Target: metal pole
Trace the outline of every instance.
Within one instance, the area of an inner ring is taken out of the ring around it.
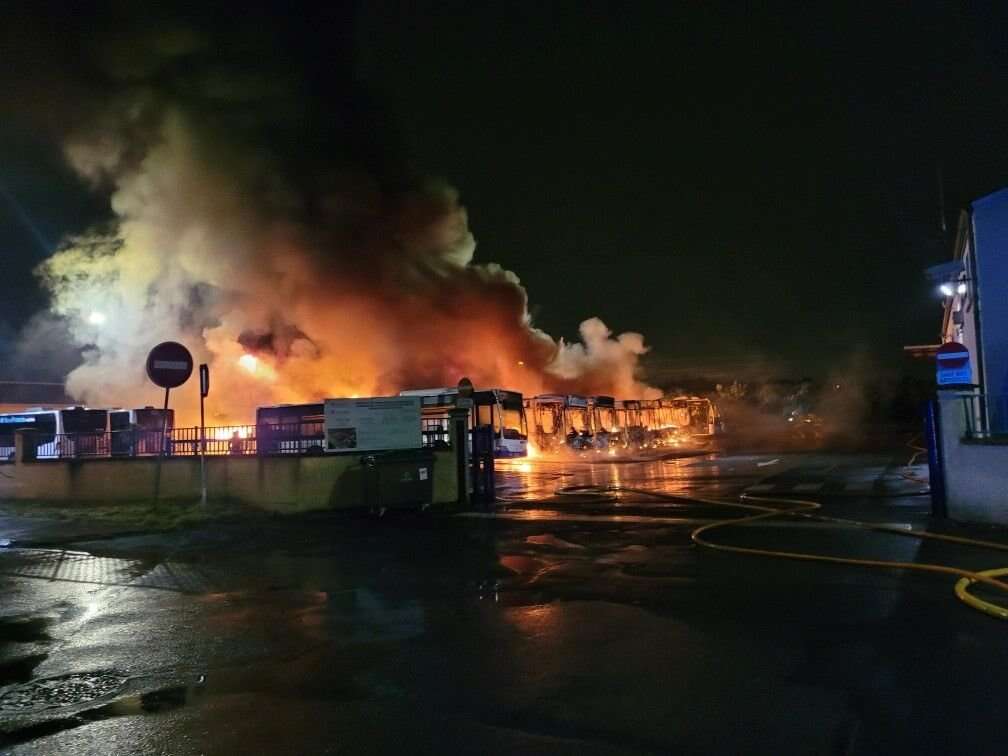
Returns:
[[[166,388],[163,412],[162,435],[159,440],[159,451],[157,464],[155,472],[154,489],[154,499],[155,503],[159,500],[161,476],[162,470],[162,461],[164,456],[167,439],[167,414],[170,389]]]
[[[207,488],[206,465],[205,453],[206,449],[205,427],[204,406],[204,395],[202,389],[200,392],[200,456],[201,466],[201,504],[206,506],[207,500]]]
[[[160,449],[159,456],[163,456],[167,440],[168,428],[167,430],[168,420],[167,412],[168,410],[170,389],[166,388],[163,411],[162,435],[160,443]]]
[[[205,455],[206,449],[205,422],[205,414],[204,409],[205,399],[209,392],[209,367],[206,363],[199,365],[200,414],[200,457],[201,479],[201,504],[206,506],[207,500],[207,484],[206,461]]]

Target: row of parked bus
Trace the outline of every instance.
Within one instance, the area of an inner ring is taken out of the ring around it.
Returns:
[[[704,397],[680,397],[649,400],[618,400],[609,396],[541,395],[524,400],[524,405],[535,444],[545,452],[565,448],[576,450],[640,449],[675,445],[687,438],[713,435],[721,428],[716,406]]]
[[[709,400],[697,397],[682,397],[654,400],[617,400],[612,397],[549,394],[526,398],[519,392],[496,388],[472,392],[468,428],[489,427],[492,432],[494,457],[527,457],[530,440],[541,451],[635,449],[672,445],[687,437],[714,435],[720,424],[716,408]],[[70,407],[61,409],[37,408],[0,415],[0,460],[13,458],[16,431],[30,429],[35,458],[193,454],[199,449],[199,429],[175,429],[174,411],[148,407],[136,409],[101,409]],[[255,425],[215,430],[208,453],[321,454],[325,446],[324,403],[259,407],[256,412]],[[449,410],[458,405],[458,388],[434,388],[399,392],[401,396],[418,396],[421,401],[421,436],[424,447],[447,448],[451,442]]]
[[[494,440],[494,456],[503,458],[527,456],[529,440],[540,450],[547,452],[568,449],[580,451],[595,450],[653,448],[676,444],[688,437],[713,436],[720,428],[720,420],[715,405],[705,398],[684,396],[651,400],[617,400],[613,397],[548,394],[525,398],[519,392],[502,389],[473,391],[469,426],[491,426]],[[449,435],[447,412],[457,401],[459,391],[453,387],[404,391],[400,395],[421,397],[423,432],[426,445],[436,446],[448,443]]]
[[[134,409],[97,409],[77,406],[59,409],[38,407],[16,412],[0,414],[0,460],[13,459],[15,450],[15,435],[17,431],[31,431],[26,437],[31,440],[36,458],[108,456],[134,456],[160,453],[166,446],[166,430],[169,436],[174,424],[174,411],[149,407]]]

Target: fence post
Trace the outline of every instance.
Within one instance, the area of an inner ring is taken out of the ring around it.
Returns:
[[[25,462],[35,461],[37,457],[37,451],[35,443],[33,441],[33,432],[26,430],[17,430],[15,433],[15,464],[21,464]]]
[[[206,444],[204,401],[209,392],[209,370],[208,365],[204,363],[199,366],[200,386],[200,458],[201,480],[201,504],[205,506],[207,501]]]

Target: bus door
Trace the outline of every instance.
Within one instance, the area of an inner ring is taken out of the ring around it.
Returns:
[[[135,447],[135,440],[134,431],[131,421],[131,412],[127,410],[118,410],[109,412],[110,448],[111,456],[133,456]]]

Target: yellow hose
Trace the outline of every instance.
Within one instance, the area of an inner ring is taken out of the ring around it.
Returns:
[[[966,589],[976,581],[971,577],[963,577],[956,583],[955,590],[956,596],[962,601],[968,605],[992,616],[1002,619],[1008,619],[1008,608],[1003,607],[976,597]],[[994,577],[1008,574],[1008,567],[981,571],[975,574],[987,577]]]
[[[976,597],[967,590],[970,585],[979,582],[1008,593],[1008,585],[995,577],[1008,574],[1008,567],[977,572],[944,565],[828,556],[820,554],[751,548],[715,543],[701,536],[717,528],[785,515],[798,515],[818,520],[921,539],[927,539],[1008,551],[1008,545],[994,542],[933,533],[910,531],[894,527],[809,513],[820,508],[820,504],[814,501],[777,498],[744,496],[747,500],[796,505],[788,509],[778,509],[741,504],[726,501],[700,500],[709,503],[748,509],[761,509],[761,513],[740,518],[723,520],[696,528],[691,534],[692,540],[699,545],[720,551],[780,558],[887,569],[898,569],[955,575],[960,578],[955,587],[956,596],[966,604],[988,615],[1008,620],[1008,608]]]
[[[821,554],[752,548],[712,542],[702,536],[716,529],[739,525],[780,516],[798,516],[907,537],[940,541],[1004,551],[1008,551],[1008,544],[927,532],[911,531],[895,527],[827,516],[817,512],[821,505],[816,501],[742,495],[746,501],[792,505],[788,508],[781,509],[738,502],[678,495],[643,489],[619,487],[605,487],[598,490],[621,491],[649,495],[657,498],[704,503],[742,509],[757,513],[739,518],[721,520],[701,526],[691,532],[691,539],[698,545],[718,551],[787,559],[886,569],[896,569],[953,575],[960,578],[955,585],[955,596],[969,606],[994,617],[1008,620],[1008,608],[979,598],[967,590],[974,583],[980,583],[1008,593],[1008,584],[995,578],[1008,574],[1008,567],[979,571],[973,571],[945,565],[829,556]]]

